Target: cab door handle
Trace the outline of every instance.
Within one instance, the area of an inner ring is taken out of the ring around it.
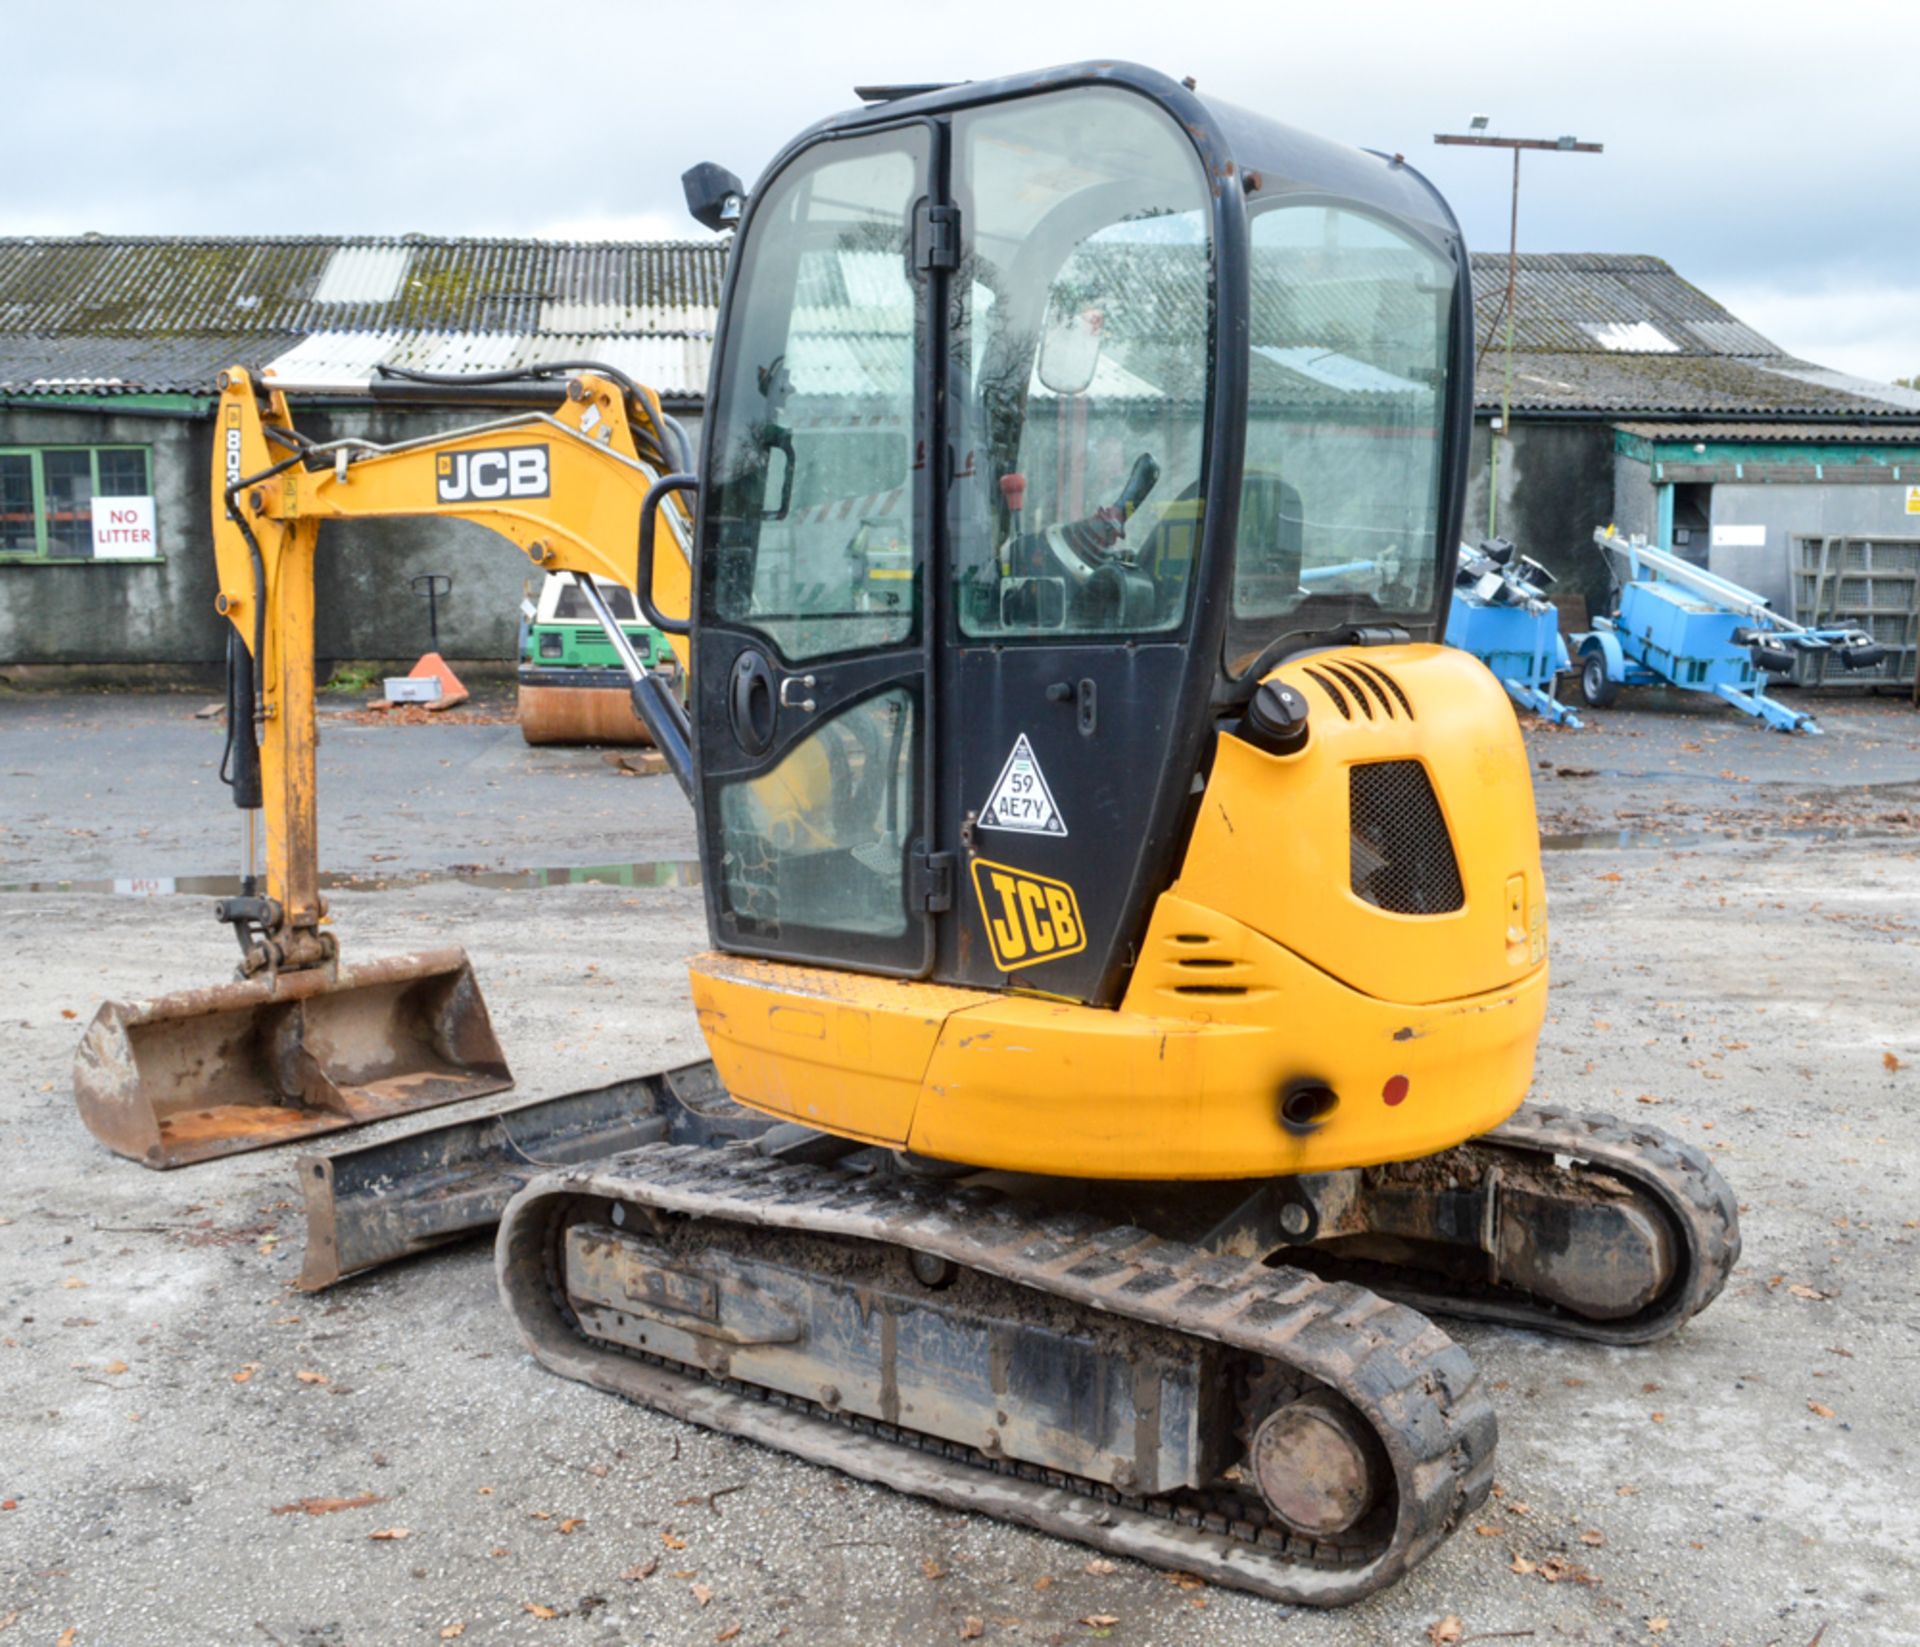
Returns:
[[[815,675],[808,674],[803,676],[788,676],[781,679],[779,691],[779,703],[781,707],[810,713],[816,709],[816,701],[810,696],[798,700],[790,694],[797,687],[810,691],[816,684]]]

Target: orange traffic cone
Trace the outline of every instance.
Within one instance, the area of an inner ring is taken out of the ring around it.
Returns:
[[[437,678],[441,684],[441,695],[438,700],[425,705],[431,711],[444,711],[468,700],[470,694],[453,671],[436,650],[422,656],[410,672],[409,678]]]

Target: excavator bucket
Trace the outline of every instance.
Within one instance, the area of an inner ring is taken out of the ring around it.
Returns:
[[[77,1105],[88,1128],[111,1150],[159,1170],[314,1136],[507,1089],[513,1083],[468,959],[457,946],[340,968],[290,972],[131,1002],[106,1002],[93,1017],[76,1056],[74,1076]]]

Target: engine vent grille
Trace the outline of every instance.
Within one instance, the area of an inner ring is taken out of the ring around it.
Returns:
[[[1429,778],[1421,763],[1412,759],[1359,764],[1350,768],[1350,886],[1357,897],[1388,912],[1412,915],[1438,915],[1456,911],[1464,906],[1464,891],[1450,835]]]
[[[1395,679],[1382,668],[1343,653],[1336,659],[1330,655],[1320,655],[1312,666],[1305,666],[1305,673],[1326,694],[1345,719],[1352,720],[1357,712],[1366,720],[1416,719],[1410,699]]]

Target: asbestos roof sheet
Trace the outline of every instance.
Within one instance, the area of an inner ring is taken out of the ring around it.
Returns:
[[[1920,426],[1880,428],[1847,424],[1727,421],[1704,423],[1676,422],[1623,422],[1613,425],[1619,431],[1661,444],[1754,443],[1805,445],[1875,445],[1920,446]]]
[[[1668,412],[1729,416],[1748,414],[1843,415],[1920,422],[1920,405],[1891,386],[1822,371],[1790,357],[1737,358],[1670,354],[1575,354],[1515,352],[1511,402],[1514,412],[1610,412],[1616,416]],[[1476,378],[1476,403],[1484,410],[1501,406],[1506,361],[1498,351],[1487,352]]]
[[[223,366],[274,367],[283,381],[358,389],[382,362],[438,371],[494,369],[544,361],[599,358],[683,401],[703,395],[727,247],[726,241],[607,243],[379,237],[82,237],[0,238],[0,393],[210,392]],[[1850,377],[1789,356],[1656,257],[1612,254],[1524,254],[1515,268],[1515,411],[1615,416],[1672,412],[1714,418],[1755,414],[1920,419],[1920,394]],[[1345,337],[1421,336],[1424,319],[1382,312],[1393,290],[1360,268],[1347,279],[1280,280],[1264,262],[1255,266],[1257,377],[1274,396],[1336,370],[1331,363],[1303,374],[1286,352],[1308,345],[1339,356]],[[874,392],[886,375],[879,352],[908,320],[893,259],[849,251],[810,274],[813,312],[801,315],[814,392]],[[1166,392],[1187,392],[1166,363],[1147,369],[1155,345],[1201,325],[1211,266],[1193,247],[1127,247],[1112,327],[1113,364]],[[1500,405],[1508,264],[1505,254],[1474,254],[1479,407]],[[1396,374],[1396,361],[1355,358],[1353,369]]]
[[[110,336],[201,331],[310,331],[350,329],[542,330],[546,305],[572,306],[572,319],[560,329],[577,331],[652,330],[696,316],[707,327],[717,306],[726,241],[599,243],[408,237],[127,237],[0,237],[0,332]]]

